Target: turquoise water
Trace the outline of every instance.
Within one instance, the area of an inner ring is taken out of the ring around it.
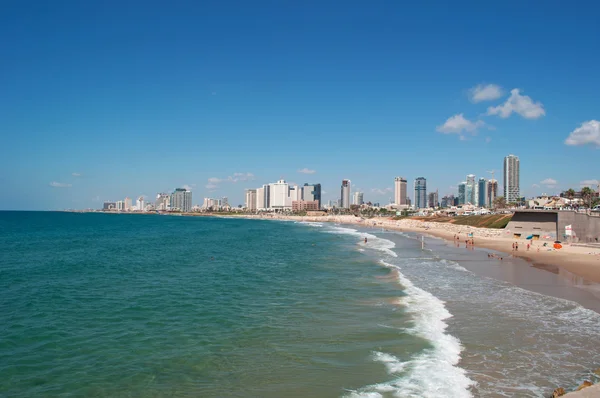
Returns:
[[[264,221],[157,216],[56,213],[4,213],[0,213],[1,228],[0,290],[0,396],[163,396],[167,395],[212,396],[286,396],[292,391],[299,396],[338,396],[365,385],[390,379],[385,367],[371,360],[374,348],[405,357],[428,346],[427,341],[398,331],[409,319],[390,301],[403,295],[399,286],[384,277],[390,272],[368,256],[357,256],[355,238],[326,233],[304,226]]]
[[[591,370],[600,366],[600,352],[592,342],[600,341],[600,315],[573,302],[536,293],[465,270],[461,264],[469,264],[470,269],[516,266],[510,259],[490,261],[485,252],[459,250],[438,240],[427,240],[424,251],[417,236],[329,224],[193,217],[27,212],[0,212],[0,397],[471,397],[546,397],[556,386],[575,387],[584,379],[594,379]]]

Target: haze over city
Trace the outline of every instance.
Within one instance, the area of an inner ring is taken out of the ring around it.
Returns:
[[[283,179],[293,184],[322,183],[324,202],[338,199],[341,179],[352,179],[353,191],[364,192],[365,200],[388,203],[394,194],[394,176],[405,176],[411,187],[415,177],[427,177],[427,189],[457,195],[457,186],[469,174],[489,178],[491,169],[501,174],[503,157],[514,152],[521,159],[521,195],[527,197],[598,184],[600,134],[598,54],[600,28],[596,20],[598,5],[592,3],[566,9],[559,4],[521,3],[453,5],[451,17],[445,7],[397,3],[329,2],[312,7],[264,2],[225,4],[188,3],[166,8],[159,2],[105,2],[100,5],[66,1],[36,7],[16,2],[4,6],[0,21],[0,33],[7,39],[0,48],[3,64],[0,103],[0,127],[3,135],[0,209],[101,208],[103,201],[143,196],[153,201],[157,193],[185,187],[193,192],[194,204],[202,205],[202,197],[228,197],[232,205],[244,204],[244,190]]]

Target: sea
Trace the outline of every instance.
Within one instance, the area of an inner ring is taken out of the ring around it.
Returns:
[[[0,397],[468,397],[547,397],[558,385],[572,390],[583,380],[593,380],[593,369],[600,367],[600,314],[573,301],[549,296],[468,269],[478,267],[505,267],[501,261],[490,261],[485,252],[460,250],[445,242],[412,234],[324,223],[151,215],[43,212],[0,212]]]

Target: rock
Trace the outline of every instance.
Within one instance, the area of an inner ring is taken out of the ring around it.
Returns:
[[[556,398],[562,396],[566,394],[566,391],[563,389],[565,388],[559,387],[561,388],[557,388],[554,390],[552,395],[551,398]]]
[[[589,381],[586,380],[578,387],[576,391],[579,391],[583,389],[593,385],[593,383]]]

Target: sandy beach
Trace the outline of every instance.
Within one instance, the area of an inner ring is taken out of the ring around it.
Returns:
[[[515,239],[510,236],[510,232],[500,229],[490,229],[409,219],[395,220],[388,218],[377,218],[367,219],[359,217],[346,215],[336,216],[297,216],[269,215],[267,216],[244,216],[250,218],[277,219],[310,222],[329,222],[354,225],[371,228],[381,228],[399,231],[417,232],[441,238],[464,246],[466,241],[472,239],[476,247],[502,252],[510,256],[522,258],[532,263],[535,267],[558,273],[558,269],[563,269],[590,282],[600,283],[600,249],[588,247],[565,244],[558,250],[553,248],[553,242],[547,241],[530,241],[523,239]],[[518,250],[513,250],[513,244],[518,243]],[[529,250],[526,248],[530,244]]]

